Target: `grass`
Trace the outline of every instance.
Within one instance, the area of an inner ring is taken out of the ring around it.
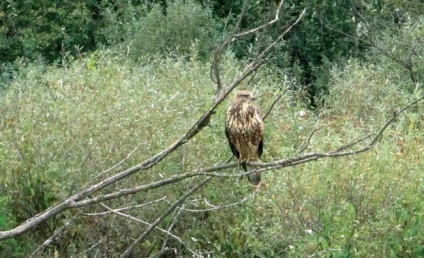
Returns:
[[[209,77],[209,65],[199,61],[194,56],[190,59],[170,57],[153,59],[148,63],[136,63],[114,52],[100,51],[82,60],[77,60],[64,69],[37,64],[26,66],[17,78],[1,96],[0,170],[4,172],[0,180],[1,230],[9,229],[66,197],[89,182],[96,182],[150,157],[176,141],[210,105],[215,88]],[[412,111],[399,118],[385,133],[384,137],[373,150],[359,155],[335,159],[325,159],[295,167],[266,172],[263,176],[265,184],[253,198],[240,205],[220,210],[201,213],[180,212],[172,232],[197,253],[214,257],[305,257],[309,256],[326,257],[418,257],[423,254],[423,215],[424,199],[423,154],[424,144],[420,111]],[[378,129],[394,108],[402,106],[419,94],[400,91],[395,83],[383,83],[388,72],[384,67],[361,64],[353,60],[345,68],[333,70],[333,86],[324,108],[319,115],[306,110],[297,92],[288,92],[276,106],[266,121],[264,162],[292,157],[304,144],[313,129],[323,127],[315,135],[306,151],[328,151]],[[77,255],[91,248],[85,255],[117,256],[145,229],[145,225],[114,215],[99,216],[79,216],[45,252],[45,257],[57,253],[67,256]],[[149,171],[142,171],[107,188],[103,192],[127,188],[225,161],[230,155],[223,129],[226,101],[212,118],[210,126]],[[204,209],[209,207],[203,200],[215,205],[231,204],[248,196],[253,190],[246,179],[216,178],[191,198],[184,207],[188,209]],[[0,254],[15,257],[29,254],[78,211],[69,210],[33,231],[12,240],[0,242]],[[179,198],[188,188],[193,187],[201,178],[193,178],[169,186],[106,202],[112,209],[149,202],[165,196],[171,202]],[[252,84],[239,86],[253,90],[263,111],[267,110],[273,99],[286,88],[275,70],[265,66],[256,76]],[[168,207],[164,202],[129,210],[129,215],[151,222]],[[135,250],[142,257],[159,251],[165,237],[155,230],[145,242]],[[238,73],[242,63],[227,52],[222,61],[223,78],[226,83]],[[181,256],[191,255],[180,243],[170,238],[166,245],[178,248]],[[85,214],[104,211],[99,205],[81,208]],[[159,226],[165,228],[172,222],[170,218]],[[114,170],[103,171],[122,161]]]

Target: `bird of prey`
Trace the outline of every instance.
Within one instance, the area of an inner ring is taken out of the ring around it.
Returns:
[[[237,91],[232,100],[232,102],[228,109],[226,114],[225,129],[226,135],[232,152],[237,158],[239,163],[247,173],[257,168],[246,163],[251,162],[260,162],[261,155],[263,150],[263,136],[264,126],[259,108],[253,104],[254,97],[250,91],[243,90],[241,91]],[[250,183],[256,186],[261,182],[261,177],[260,173],[248,174],[248,179]]]

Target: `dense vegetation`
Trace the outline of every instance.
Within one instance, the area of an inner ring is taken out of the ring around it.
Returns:
[[[151,157],[179,139],[211,104],[216,85],[210,78],[210,68],[215,48],[231,31],[242,8],[242,1],[92,1],[10,1],[0,2],[0,52],[1,60],[0,101],[0,231],[11,229],[59,202],[85,186],[93,184]],[[160,253],[164,246],[178,250],[178,255],[187,257],[193,254],[216,257],[361,257],[370,256],[393,257],[419,257],[424,255],[424,157],[423,103],[419,103],[400,116],[387,130],[375,148],[363,154],[334,159],[324,159],[299,166],[266,172],[263,176],[265,184],[255,190],[244,180],[216,176],[158,226],[170,231],[176,238],[159,230],[152,231],[146,241],[134,248],[134,257],[145,257]],[[306,15],[275,49],[251,81],[240,86],[253,91],[262,110],[267,110],[278,95],[285,93],[266,119],[264,162],[292,157],[302,148],[312,131],[318,128],[306,152],[326,152],[377,131],[397,109],[423,96],[424,7],[421,1],[286,1],[280,17],[281,21],[254,35],[233,43],[220,60],[223,83],[229,83],[256,52],[264,47],[306,8]],[[193,177],[166,186],[81,208],[67,210],[30,231],[16,237],[0,241],[0,257],[20,257],[28,255],[54,235],[53,241],[35,256],[84,257],[118,257],[165,209],[203,178]],[[211,118],[211,123],[190,141],[148,171],[141,171],[102,190],[100,194],[126,189],[224,162],[230,155],[223,129],[227,100]],[[251,1],[240,29],[249,29],[272,17],[278,2]],[[121,211],[126,217],[108,211],[106,206]],[[213,207],[230,205],[222,209],[203,211]]]

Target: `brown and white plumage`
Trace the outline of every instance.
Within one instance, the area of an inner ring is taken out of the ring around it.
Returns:
[[[264,127],[261,114],[259,108],[253,104],[253,95],[250,91],[246,91],[237,91],[232,100],[232,103],[227,111],[226,118],[225,129],[229,144],[232,151],[245,171],[251,171],[257,168],[246,164],[249,162],[260,162],[263,149],[263,135]],[[248,177],[249,181],[254,185],[258,185],[261,181],[261,177],[260,173],[249,174]]]

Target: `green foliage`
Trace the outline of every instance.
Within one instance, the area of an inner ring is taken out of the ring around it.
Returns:
[[[394,108],[402,106],[422,96],[423,92],[421,81],[421,75],[424,69],[420,50],[414,51],[423,34],[423,21],[422,16],[412,24],[407,22],[397,34],[390,29],[382,32],[378,37],[378,41],[373,48],[368,61],[364,62],[353,59],[348,62],[345,67],[336,68],[331,72],[333,78],[329,94],[326,99],[327,105],[332,106],[331,113],[336,116],[350,116],[355,117],[355,121],[348,122],[359,123],[365,126],[372,124],[376,121],[382,122],[393,112]],[[416,108],[412,114],[408,115],[408,124],[403,126],[419,126],[422,115]],[[386,116],[377,116],[382,113]]]
[[[176,1],[169,4],[166,15],[163,14],[162,9],[160,5],[153,5],[148,14],[137,21],[132,21],[125,25],[130,32],[124,45],[129,47],[128,54],[131,58],[138,59],[142,59],[146,56],[155,54],[174,53],[179,55],[184,54],[189,54],[194,44],[199,53],[199,57],[205,57],[212,51],[217,42],[216,41],[218,35],[217,24],[214,20],[210,11],[191,0],[192,1]]]
[[[40,1],[15,1],[11,0],[0,2],[0,48],[1,64],[14,62],[18,57],[34,60],[40,57],[50,63],[62,58],[70,53],[74,56],[81,58],[82,54],[93,50],[102,45],[114,46],[125,41],[129,44],[134,44],[130,54],[140,59],[140,55],[148,55],[176,51],[182,53],[187,53],[195,43],[201,55],[207,55],[214,45],[218,34],[216,22],[207,8],[203,8],[194,1],[174,1],[166,5],[168,11],[163,13],[163,4],[150,4],[139,1],[131,2],[95,1],[90,0],[76,1],[63,1],[59,2],[50,0]],[[1,73],[5,72],[2,67]]]
[[[173,45],[154,50],[153,45],[162,46],[161,38],[152,32],[152,45],[128,54],[118,50],[98,50],[77,59],[69,57],[70,63],[61,67],[47,65],[41,61],[30,63],[18,59],[8,67],[15,79],[1,78],[5,85],[0,96],[0,231],[9,229],[62,200],[83,187],[100,181],[154,155],[179,139],[211,104],[215,86],[209,78],[210,64],[197,57],[210,46],[211,42],[194,42],[183,32],[180,39],[170,32],[171,24],[185,22],[181,15],[199,10],[197,25],[210,18],[208,11],[191,2],[179,3],[168,5],[166,17],[158,6],[152,4],[149,14],[142,9],[121,9],[123,17],[140,17],[128,31],[149,29],[155,18],[162,18],[164,33]],[[165,229],[174,221],[172,233],[179,237],[187,246],[155,229],[134,251],[134,257],[145,257],[160,251],[165,239],[168,247],[177,248],[180,256],[192,256],[186,247],[204,256],[221,257],[269,257],[348,256],[423,257],[424,225],[423,221],[424,205],[423,150],[422,107],[421,103],[392,123],[373,150],[358,155],[334,159],[324,159],[299,166],[263,173],[264,183],[251,198],[241,204],[213,211],[195,212],[190,211],[235,203],[251,195],[254,190],[245,180],[217,177],[190,198],[178,216],[166,218],[159,226]],[[372,132],[376,132],[393,111],[422,95],[422,87],[398,61],[377,49],[371,50],[367,59],[353,58],[343,64],[336,64],[328,58],[328,94],[319,114],[309,111],[304,92],[290,88],[266,119],[265,146],[263,158],[264,162],[293,157],[304,145],[315,128],[322,127],[311,140],[306,152],[321,152],[330,151]],[[0,242],[0,257],[25,257],[81,211],[41,255],[46,257],[99,256],[116,257],[146,229],[146,224],[110,213],[100,214],[106,210],[98,204],[82,208],[67,210],[31,231],[16,238]],[[96,194],[104,194],[141,185],[223,162],[231,155],[224,135],[223,126],[227,100],[213,115],[210,126],[206,127],[194,138],[157,165],[114,184]],[[264,65],[251,82],[239,86],[253,91],[263,112],[268,109],[277,95],[287,87],[301,81],[287,75],[294,74],[290,69],[281,70],[270,62]],[[390,53],[402,60],[411,55],[414,78],[421,79],[422,63],[419,54],[408,52],[421,42],[423,19],[417,19],[404,24],[402,34],[390,34],[392,27],[375,36],[378,43],[388,49],[399,46]],[[110,208],[121,208],[144,204],[166,197],[167,202],[174,202],[185,192],[201,180],[201,176],[103,203]],[[159,201],[122,211],[130,216],[150,223],[169,207],[168,203]],[[243,69],[244,61],[228,50],[221,59],[223,81],[227,84]],[[122,34],[123,39],[111,34],[110,42],[124,41],[123,47],[141,45],[141,35]],[[111,32],[124,28],[110,22]],[[187,28],[195,35],[194,24],[187,23]],[[133,62],[149,55],[149,62]],[[203,41],[206,34],[199,33],[199,38]],[[237,173],[239,169],[223,171]],[[332,9],[324,2],[323,7]]]
[[[310,103],[313,108],[319,108],[323,102],[329,90],[332,66],[337,63],[343,64],[348,59],[352,57],[363,60],[367,56],[370,45],[374,40],[375,35],[379,35],[383,30],[391,34],[396,33],[402,34],[402,24],[415,19],[421,15],[420,11],[423,7],[423,3],[419,0],[411,1],[390,1],[322,0],[307,1],[291,0],[285,2],[285,7],[280,14],[281,23],[257,34],[247,37],[233,46],[233,50],[237,53],[237,57],[245,57],[255,52],[256,48],[260,48],[271,40],[268,35],[277,36],[287,28],[280,24],[289,24],[298,17],[302,10],[306,8],[306,14],[298,24],[285,37],[285,41],[277,46],[268,59],[278,67],[286,69],[307,91],[310,99]],[[241,30],[251,29],[263,23],[263,19],[257,17],[267,17],[269,21],[274,18],[276,8],[279,1],[250,1],[245,15],[241,24]],[[212,7],[214,15],[226,20],[230,25],[234,25],[236,18],[242,8],[243,1],[199,1]]]
[[[394,73],[389,74],[391,78],[404,82],[401,89],[405,89],[411,92],[423,88],[420,84],[423,78],[424,67],[422,59],[423,48],[419,45],[424,35],[424,16],[420,16],[415,20],[411,20],[405,21],[397,30],[389,29],[384,30],[379,34],[378,41],[372,49],[374,55],[381,55],[380,61],[391,66],[392,71],[397,71]]]
[[[11,62],[20,57],[25,57],[30,59],[34,59],[41,55],[47,60],[51,62],[57,59],[62,51],[74,51],[76,47],[82,47],[86,50],[94,49],[93,37],[96,26],[94,14],[96,7],[94,1],[64,1],[60,3],[48,0],[42,1],[11,1],[2,1],[0,5],[0,54],[2,57],[2,62]]]
[[[87,183],[100,180],[153,155],[175,141],[190,127],[211,102],[214,87],[208,78],[210,66],[199,61],[172,57],[154,60],[150,65],[138,66],[115,52],[100,51],[66,68],[55,68],[37,64],[26,66],[1,99],[1,170],[5,172],[1,179],[1,192],[2,216],[0,222],[2,229],[11,228],[36,213],[56,203]],[[240,257],[306,256],[315,254],[340,256],[378,254],[389,256],[420,256],[423,236],[422,163],[420,156],[424,143],[413,112],[401,118],[386,134],[375,150],[355,157],[321,161],[263,174],[265,184],[254,198],[239,206],[205,213],[181,212],[172,231],[193,250],[204,255]],[[353,60],[345,67],[334,70],[327,111],[318,117],[308,111],[296,92],[290,92],[274,109],[266,121],[266,144],[264,162],[293,156],[301,147],[314,127],[325,126],[314,137],[308,150],[323,151],[335,148],[376,129],[384,121],[379,117],[390,115],[387,111],[408,101],[408,91],[400,91],[394,86],[386,86],[384,96],[378,88],[388,73],[384,66],[366,65]],[[78,217],[46,251],[45,255],[59,254],[66,256],[77,254],[96,244],[87,254],[101,253],[110,256],[119,255],[146,226],[114,215]],[[212,118],[211,125],[163,162],[147,171],[136,174],[106,190],[128,188],[202,167],[207,167],[227,159],[230,154],[222,128],[226,103]],[[200,200],[206,199],[212,205],[223,205],[236,202],[250,194],[252,190],[247,181],[216,178],[185,205],[185,209],[204,209],[210,207]],[[10,256],[20,256],[29,252],[73,216],[74,212],[67,212],[17,239],[0,243],[1,252]],[[145,203],[166,196],[168,201],[173,202],[188,188],[199,180],[195,178],[169,186],[104,203],[115,208]],[[280,72],[269,66],[265,66],[256,76],[253,83],[259,106],[265,111],[281,89]],[[168,206],[160,202],[130,211],[130,215],[151,222]],[[165,236],[156,230],[135,252],[141,256],[159,251]],[[228,52],[223,59],[223,80],[227,81],[239,72],[241,64]],[[182,255],[190,255],[179,242],[169,239],[168,245],[179,249]],[[99,207],[84,208],[85,213],[101,212]],[[159,226],[165,228],[172,222],[170,218]],[[110,171],[105,170],[123,160],[116,168]],[[139,148],[127,158],[139,143]]]
[[[283,10],[279,13],[281,22],[260,33],[247,37],[232,47],[239,57],[244,57],[256,52],[251,50],[252,46],[256,48],[261,48],[271,40],[270,35],[274,38],[281,34],[300,14],[302,10],[306,8],[306,14],[298,25],[294,27],[292,31],[285,36],[285,41],[277,46],[270,56],[270,61],[278,67],[287,69],[296,80],[307,88],[312,106],[317,107],[316,98],[325,95],[328,90],[329,72],[332,63],[343,60],[353,55],[361,55],[363,45],[356,32],[357,22],[352,11],[357,1],[335,0],[317,1],[293,1],[286,1]],[[279,1],[254,1],[248,8],[241,24],[241,30],[247,30],[263,24],[264,20],[256,17],[264,17],[268,20],[274,19],[277,6]],[[229,17],[230,24],[234,24],[236,20],[234,16],[240,12],[243,2],[226,1],[221,4],[211,3],[215,14],[225,19],[230,11],[235,15]]]
[[[130,166],[155,154],[173,142],[189,128],[210,102],[209,96],[215,90],[209,78],[209,65],[194,61],[188,62],[172,58],[154,61],[148,66],[137,66],[114,53],[98,52],[81,61],[75,61],[70,68],[55,68],[36,64],[23,67],[19,76],[1,98],[1,127],[0,166],[5,175],[1,177],[1,195],[12,195],[10,200],[5,203],[8,217],[16,218],[8,227],[14,226],[59,201],[92,180],[99,180],[122,168]],[[222,144],[216,144],[214,149],[210,149],[212,161],[197,159],[203,148],[198,144],[189,144],[185,148],[171,156],[168,161],[150,171],[148,178],[141,174],[130,180],[123,182],[121,186],[126,187],[184,172],[213,163],[224,158],[225,154]],[[114,241],[120,232],[111,231],[101,248],[108,249],[110,245],[124,246],[128,244],[129,238],[120,244]],[[164,193],[169,196],[176,196],[184,190],[176,186],[160,192],[148,193],[147,198],[162,197]],[[87,245],[96,240],[96,229],[91,233],[82,228],[72,234],[82,237]],[[31,236],[23,236],[27,241],[20,242],[24,248],[38,243],[48,236],[37,231],[38,235],[43,236],[30,241]],[[223,133],[220,126],[215,126],[210,138],[224,142]],[[143,209],[142,214],[151,214],[147,217],[156,216],[164,207],[163,205],[152,209]],[[232,63],[224,74],[224,78],[233,77],[236,72],[237,64]],[[59,221],[39,230],[51,232],[60,225]],[[145,197],[128,198],[128,203],[141,203]],[[110,172],[101,172],[122,160],[126,160]],[[127,160],[126,156],[139,144],[138,150]],[[193,141],[200,143],[206,139],[198,138]],[[230,54],[227,60],[234,62]],[[175,123],[176,114],[180,119]],[[118,220],[115,224],[123,224]],[[136,236],[137,230],[131,234]]]

